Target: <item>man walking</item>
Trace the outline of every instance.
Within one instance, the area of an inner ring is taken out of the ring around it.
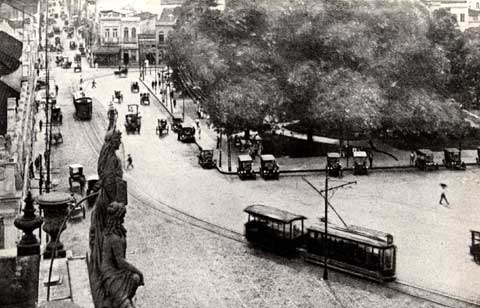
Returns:
[[[410,156],[410,165],[414,165],[415,161],[415,152],[413,151],[411,151]]]
[[[441,194],[439,204],[442,205],[443,205],[443,201],[445,201],[447,206],[449,205],[449,203],[446,197],[446,189],[447,185],[443,183],[440,184],[440,185],[442,189],[441,192]]]
[[[95,88],[96,88],[96,82],[94,78],[92,81],[92,89]]]
[[[40,132],[42,132],[43,122],[40,118],[39,123],[39,128]]]
[[[128,158],[127,156],[127,164],[126,169],[128,170],[131,166],[131,168],[135,167],[133,165],[133,160],[130,154],[127,154]]]
[[[56,96],[58,96],[58,94],[59,88],[57,84],[56,83],[55,88]]]
[[[370,168],[372,168],[373,162],[373,154],[370,150],[368,153],[368,156]]]

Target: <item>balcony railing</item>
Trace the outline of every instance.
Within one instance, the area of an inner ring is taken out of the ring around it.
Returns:
[[[108,38],[102,38],[102,44],[107,44],[112,45],[119,44],[119,39],[118,37],[112,38],[114,37],[110,38],[110,37]]]

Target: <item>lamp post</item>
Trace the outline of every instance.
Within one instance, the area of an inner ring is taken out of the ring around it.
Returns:
[[[46,6],[44,22],[45,30],[45,68],[46,78],[45,76],[46,84],[46,90],[45,113],[46,118],[45,121],[45,125],[46,143],[45,147],[46,151],[44,152],[46,167],[46,179],[45,184],[46,192],[49,193],[50,191],[50,164],[51,132],[51,124],[49,120],[49,109],[50,99],[49,90],[50,92],[49,84],[48,51],[48,0],[46,0]]]
[[[325,217],[324,226],[324,234],[325,234],[323,242],[324,264],[323,280],[328,280],[328,230],[327,226],[328,222],[328,167],[326,171],[325,184],[325,194],[324,201],[325,199],[324,208],[324,219]]]

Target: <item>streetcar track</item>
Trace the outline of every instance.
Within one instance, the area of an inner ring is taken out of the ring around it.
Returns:
[[[230,239],[244,244],[248,243],[243,234],[238,232],[207,221],[200,218],[196,217],[152,196],[148,193],[139,189],[134,184],[132,188],[133,192],[128,194],[140,203],[138,204],[149,208],[164,215],[192,226],[209,232],[221,237]],[[468,299],[464,299],[453,295],[416,286],[399,280],[383,285],[382,286],[401,293],[446,307],[456,308],[459,306],[453,306],[437,300],[409,292],[400,287],[394,285],[402,286],[431,294],[438,297],[448,299],[457,303],[461,302],[466,307],[480,307],[480,304]],[[93,136],[85,132],[88,130],[82,130],[87,138],[90,146],[98,156],[100,151],[99,148],[102,143],[102,139],[97,130],[101,128],[91,122],[93,119],[87,122]],[[327,282],[327,287],[330,291],[330,294],[341,307],[346,308],[342,301],[339,300],[337,296],[338,291],[334,290]],[[94,107],[95,112],[99,120],[104,122],[103,115]],[[348,297],[351,303],[356,301],[345,292],[340,292],[342,296]],[[240,299],[243,307],[248,307],[244,301]],[[161,106],[155,104],[157,109],[161,111]],[[132,183],[138,185],[133,178]],[[102,77],[112,76],[110,74]],[[359,304],[361,308],[366,307]],[[266,302],[264,298],[261,299]]]

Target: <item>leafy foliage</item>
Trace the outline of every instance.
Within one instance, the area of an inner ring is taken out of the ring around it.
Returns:
[[[203,102],[215,125],[223,127],[229,132],[260,127],[267,118],[283,121],[299,120],[312,130],[319,127],[346,132],[361,132],[370,133],[385,129],[398,130],[405,134],[439,130],[456,133],[464,127],[462,114],[457,104],[451,103],[450,97],[458,97],[463,90],[467,59],[480,62],[466,56],[468,49],[462,33],[455,29],[455,21],[448,12],[438,11],[432,18],[422,5],[409,1],[353,0],[295,0],[233,1],[224,12],[208,9],[209,0],[190,0],[184,5],[174,33],[168,39],[170,65],[184,73],[175,76],[182,84],[199,89],[199,97]]]

